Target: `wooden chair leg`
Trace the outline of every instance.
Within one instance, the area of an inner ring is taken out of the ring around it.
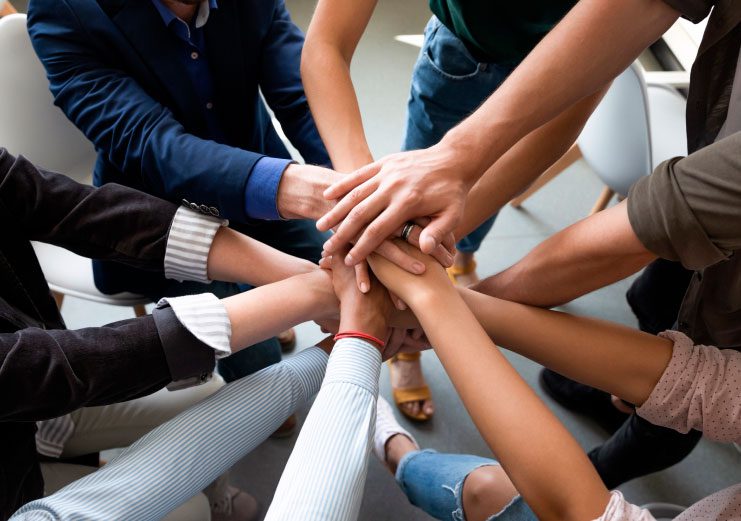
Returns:
[[[147,315],[147,313],[144,305],[135,305],[133,307],[136,318],[141,317]]]
[[[61,311],[62,306],[65,296],[64,294],[57,292],[52,291],[52,295],[54,299],[59,310]]]
[[[0,17],[12,14],[17,13],[17,11],[14,7],[10,2],[11,1],[7,0],[4,2],[0,1]]]
[[[564,170],[581,158],[582,154],[578,144],[574,144],[570,149],[549,168],[534,181],[525,191],[510,202],[511,207],[518,208],[530,197],[558,175]]]
[[[597,213],[605,209],[612,198],[614,196],[615,192],[608,187],[605,187],[598,198],[589,214],[592,215]]]

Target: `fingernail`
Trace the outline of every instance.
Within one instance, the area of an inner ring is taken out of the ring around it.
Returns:
[[[425,271],[425,267],[422,263],[416,262],[412,264],[412,267],[413,271],[417,274],[421,274]]]
[[[360,289],[361,293],[367,293],[369,289],[368,286],[368,284],[364,282],[363,281],[360,285]]]
[[[348,266],[354,266],[355,264],[354,258],[353,258],[351,254],[348,254],[345,258],[345,264]]]

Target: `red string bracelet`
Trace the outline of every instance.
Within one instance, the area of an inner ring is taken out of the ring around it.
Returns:
[[[337,341],[346,338],[357,338],[367,340],[375,343],[381,347],[381,348],[385,347],[385,343],[379,339],[371,335],[357,331],[344,331],[346,332],[341,332],[335,335],[334,340]]]

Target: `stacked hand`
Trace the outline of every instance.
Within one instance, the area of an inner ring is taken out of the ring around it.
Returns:
[[[382,284],[370,273],[373,282],[368,292],[362,293],[357,287],[354,270],[343,262],[343,255],[339,255],[323,260],[323,265],[331,270],[333,287],[340,304],[340,322],[332,319],[321,322],[323,328],[334,333],[338,332],[357,331],[370,335],[384,341],[385,346],[380,349],[384,359],[390,358],[399,352],[414,352],[430,348],[420,329],[417,333],[410,333],[405,329],[389,328],[389,323],[395,310],[388,292]],[[395,266],[391,261],[385,260],[391,266]],[[401,273],[407,273],[396,267]]]
[[[436,258],[442,265],[449,266],[447,259],[438,248],[445,247],[452,253],[453,242],[452,233],[462,217],[466,197],[474,179],[459,172],[461,161],[446,148],[436,145],[428,149],[394,154],[360,169],[336,182],[323,193],[326,198],[340,201],[317,222],[318,229],[325,231],[337,227],[335,235],[325,244],[325,250],[333,254],[350,243],[355,243],[345,260],[348,265],[357,265],[383,243],[398,233],[405,223],[420,218],[426,219],[424,228],[416,239],[420,249]],[[413,273],[421,273],[414,270],[407,270]]]

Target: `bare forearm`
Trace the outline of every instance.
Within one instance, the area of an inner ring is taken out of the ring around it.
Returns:
[[[245,283],[255,286],[259,286],[279,281],[298,274],[307,273],[319,268],[311,262],[286,254],[258,241],[226,227],[222,227],[216,234],[212,243],[208,259],[208,275],[210,279],[231,282]]]
[[[512,267],[477,284],[475,288],[479,292],[511,301],[542,307],[548,307],[561,304],[622,279],[642,268],[657,257],[643,246],[633,231],[627,216],[627,203],[623,203],[587,218],[554,235],[539,245]]]
[[[609,499],[608,493],[582,449],[494,346],[460,299],[454,294],[443,298],[431,298],[412,305],[440,359],[482,436],[500,461],[517,488],[540,519],[595,519],[602,514]]]
[[[349,65],[334,47],[317,43],[309,49],[305,49],[302,59],[302,77],[307,96],[317,127],[330,155],[334,168],[341,172],[350,172],[373,161],[363,128],[361,114],[351,78]]]
[[[266,285],[222,300],[228,314],[232,329],[231,342],[232,352],[237,351],[273,336],[297,324],[320,318],[337,307],[336,302],[332,302],[333,292],[330,287],[328,292],[318,285],[321,279],[313,274],[300,275],[278,282]],[[326,277],[327,284],[331,285],[330,278]]]
[[[626,0],[619,2],[608,0],[581,0],[572,10],[540,43],[497,91],[472,115],[443,139],[444,145],[458,151],[468,158],[477,158],[468,167],[470,172],[482,172],[520,139],[584,97],[594,93],[624,70],[645,48],[659,38],[678,17],[678,13],[661,0]]]
[[[342,172],[350,172],[373,161],[365,136],[360,110],[351,78],[350,67],[355,50],[375,8],[376,0],[357,0],[351,3],[338,0],[319,0],[308,31],[302,55],[301,72],[305,90],[315,121],[332,160],[334,168]]]
[[[580,317],[497,299],[462,287],[460,292],[464,300],[485,330],[496,343],[578,381],[604,390],[635,404],[641,405],[647,398],[664,371],[671,357],[672,349],[671,341],[616,324],[586,317]]]
[[[587,97],[570,107],[558,116],[522,139],[491,166],[468,194],[464,216],[455,233],[457,238],[464,237],[524,190],[564,154],[575,142],[594,109],[607,89],[603,88],[596,93]]]

